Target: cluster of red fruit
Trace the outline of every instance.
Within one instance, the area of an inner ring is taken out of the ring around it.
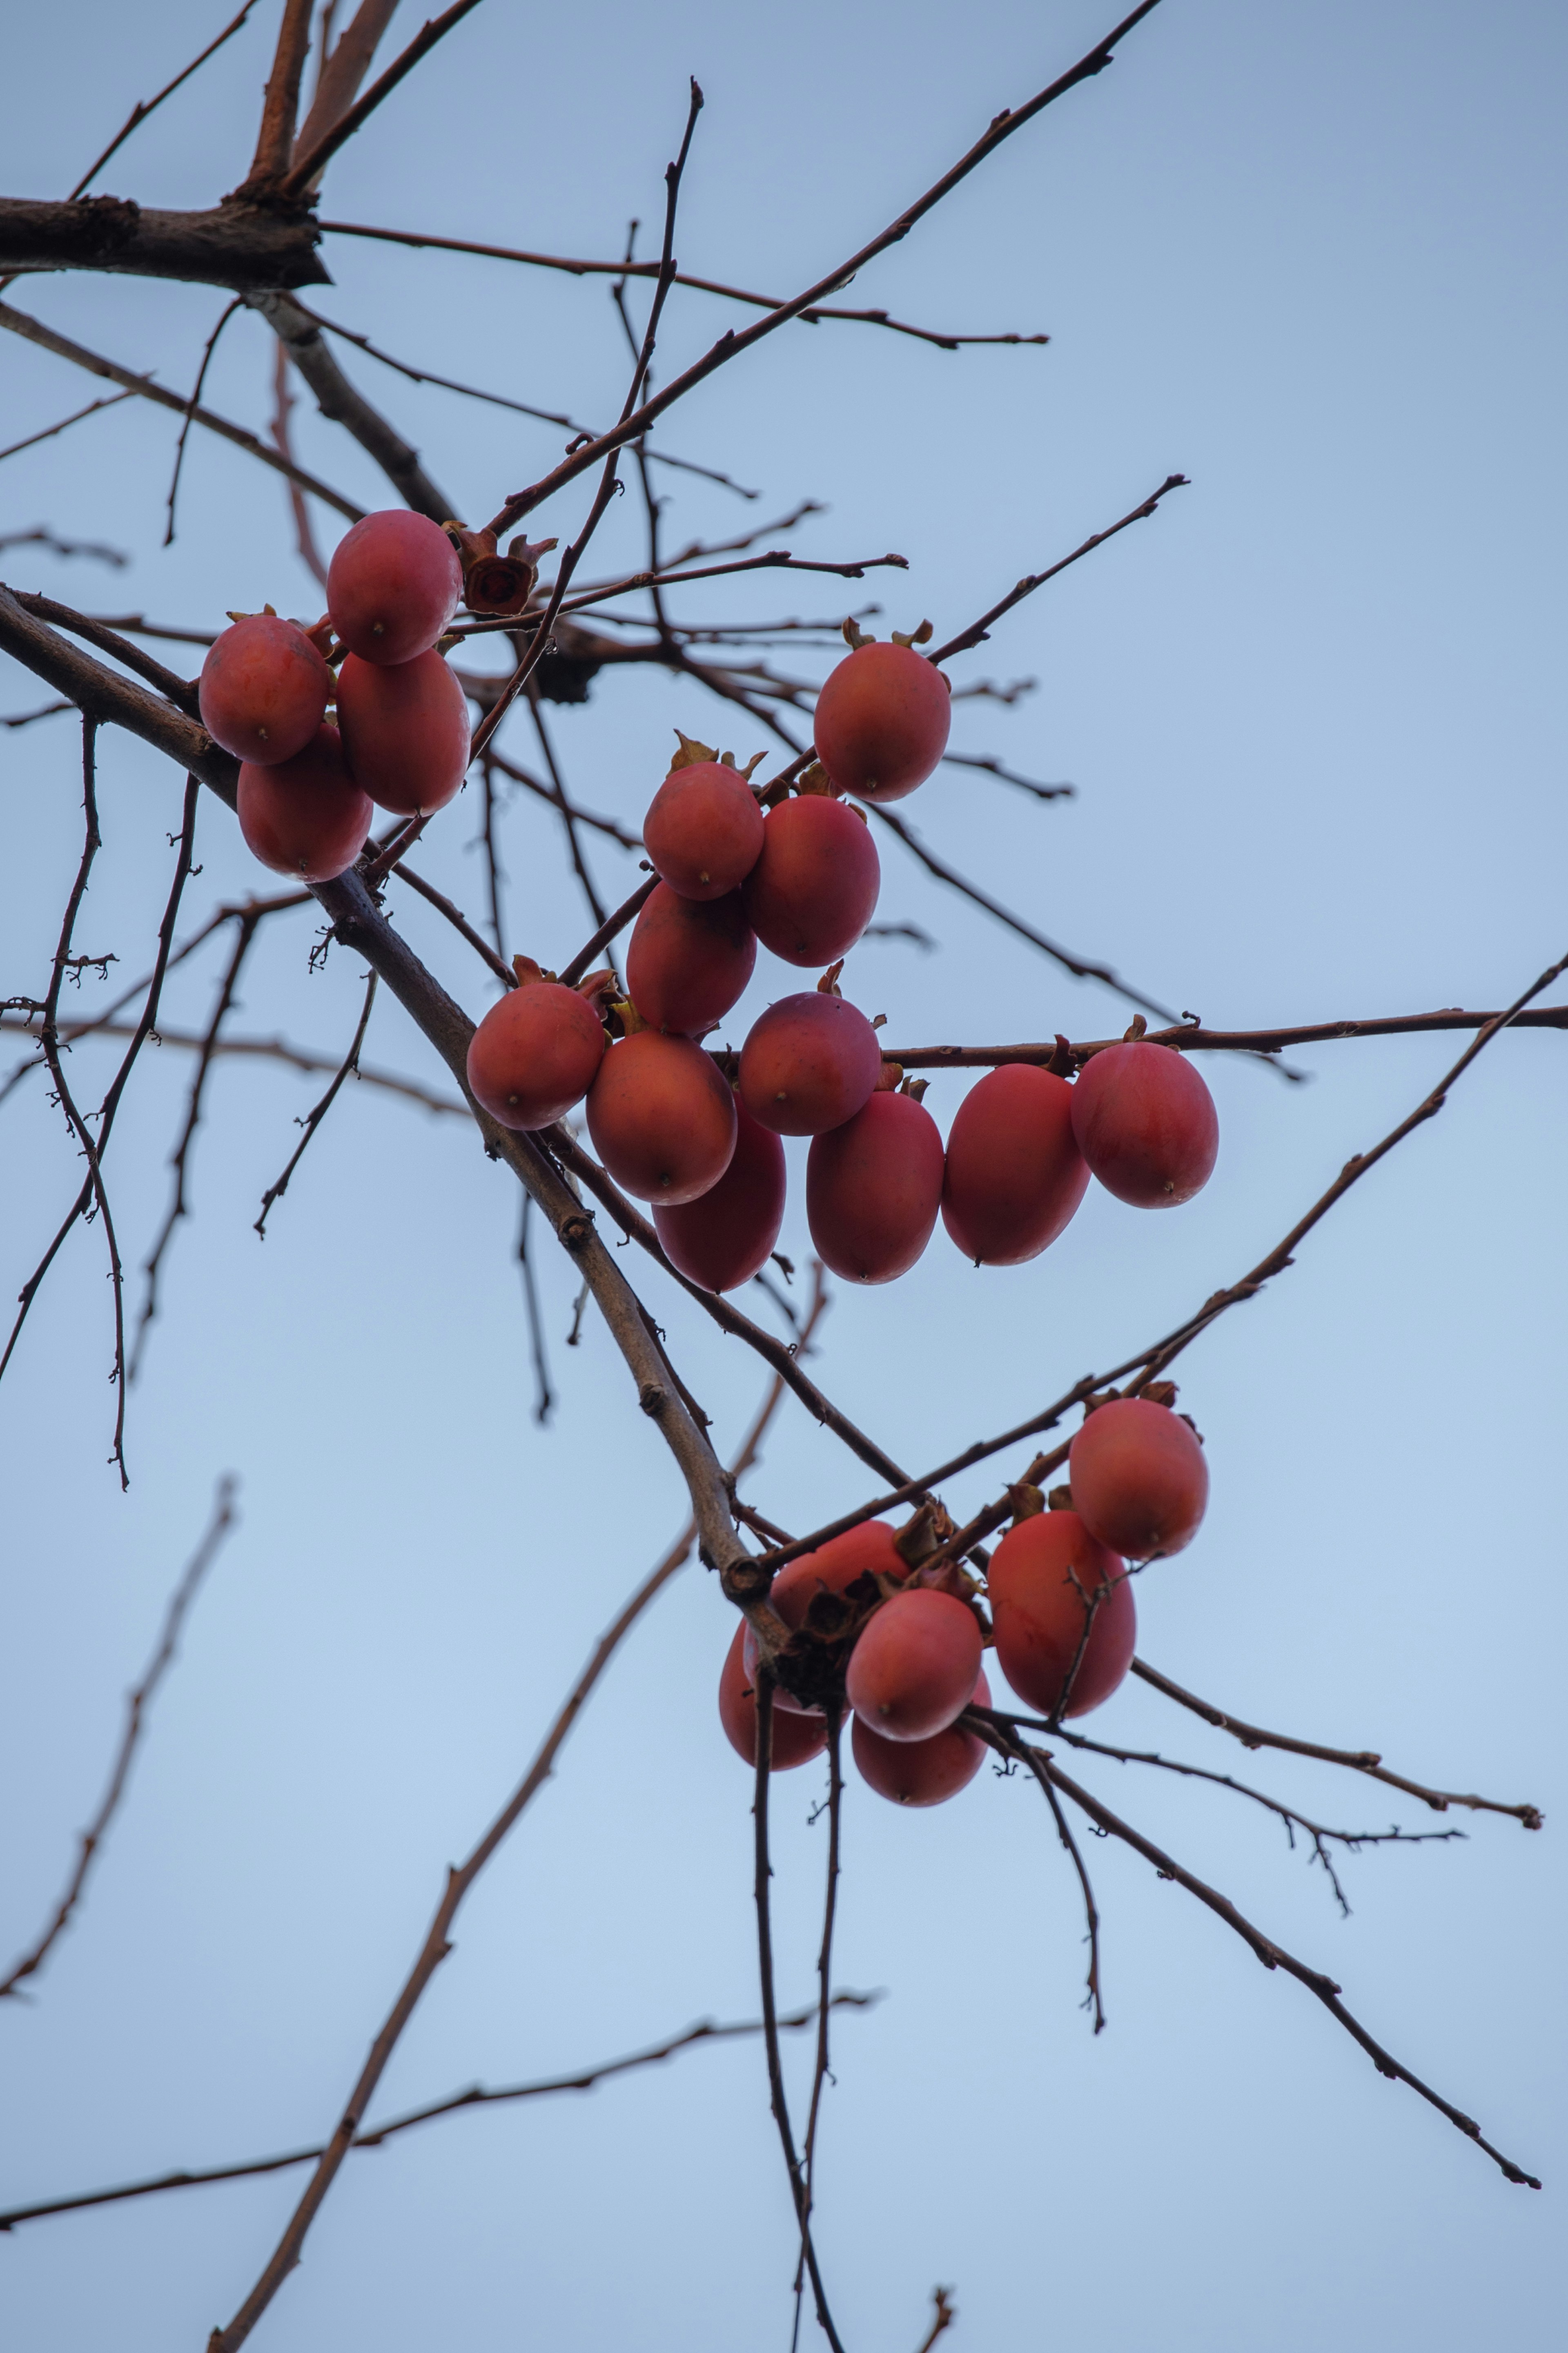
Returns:
[[[214,643],[200,675],[199,700],[203,721],[214,740],[241,761],[237,808],[244,840],[263,864],[310,882],[331,881],[354,864],[368,837],[375,805],[401,818],[432,813],[448,803],[460,787],[468,760],[469,734],[465,695],[437,648],[463,593],[463,573],[453,541],[435,522],[407,511],[369,514],[343,537],[329,565],[327,616],[310,629],[272,613],[239,617]],[[336,725],[324,714],[335,700]]]
[[[788,1564],[774,1579],[769,1600],[792,1634],[785,1669],[805,1697],[775,1684],[771,1745],[772,1769],[790,1769],[820,1754],[827,1740],[826,1704],[848,1704],[855,1764],[869,1787],[891,1801],[924,1807],[951,1799],[976,1775],[986,1753],[983,1742],[957,1721],[966,1706],[993,1704],[981,1662],[986,1636],[975,1581],[952,1562],[931,1574],[910,1563],[910,1538],[922,1534],[921,1514],[901,1535],[886,1522],[870,1521]],[[1208,1478],[1201,1443],[1188,1421],[1154,1398],[1110,1398],[1090,1410],[1069,1450],[1070,1490],[1054,1492],[1047,1510],[1037,1491],[1021,1492],[1022,1511],[990,1558],[985,1585],[996,1662],[1024,1705],[1049,1718],[1081,1715],[1104,1702],[1126,1676],[1135,1650],[1136,1617],[1129,1566],[1181,1551],[1195,1534],[1206,1506]],[[737,1629],[719,1680],[719,1714],[729,1740],[748,1764],[756,1765],[755,1638],[744,1624]]]

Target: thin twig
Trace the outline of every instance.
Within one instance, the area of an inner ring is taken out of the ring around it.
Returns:
[[[166,503],[166,526],[163,544],[166,547],[174,543],[176,501],[190,427],[198,408],[206,375],[218,341],[226,324],[243,304],[241,296],[235,296],[224,309],[205,343],[193,389],[182,421]],[[291,482],[290,491],[297,500],[301,495]],[[289,454],[282,441],[279,444],[285,457]]]
[[[376,993],[378,976],[373,971],[369,973],[363,1008],[350,1049],[325,1093],[300,1123],[305,1132],[278,1180],[265,1192],[254,1229],[265,1240],[267,1219],[272,1204],[283,1196],[299,1164],[318,1128],[351,1072],[357,1075],[359,1058]]]
[[[600,926],[561,972],[561,978],[565,986],[575,986],[592,966],[595,959],[635,918],[658,884],[659,877],[654,872],[633,892],[626,902],[601,923]]]
[[[39,1939],[0,1982],[0,1998],[17,1997],[24,1981],[37,1974],[79,1905],[89,1875],[125,1790],[132,1764],[155,1692],[174,1661],[184,1623],[202,1581],[236,1520],[234,1477],[226,1475],[218,1483],[212,1521],[183,1575],[167,1609],[158,1645],[138,1687],[129,1695],[124,1728],[105,1794],[89,1829],[81,1834],[78,1862],[65,1892]]]
[[[289,388],[289,353],[283,338],[276,336],[274,354],[274,408],[270,429],[275,445],[281,455],[293,463],[290,417],[295,402]],[[317,545],[312,520],[301,488],[290,480],[288,489],[299,554],[324,595],[327,579],[326,566]]]
[[[241,1039],[223,1037],[210,1042],[203,1033],[174,1029],[159,1025],[156,1031],[159,1046],[199,1053],[205,1049],[214,1060],[232,1057],[275,1060],[304,1073],[331,1072],[337,1067],[336,1058],[302,1049],[283,1039]],[[391,1072],[363,1067],[355,1073],[359,1083],[395,1093],[435,1113],[472,1121],[469,1105],[455,1097],[442,1097],[416,1082]],[[137,1034],[133,1025],[97,1020],[77,1031],[61,1025],[62,1040],[68,1044],[81,1037],[132,1038]],[[0,1014],[0,1030],[37,1036],[36,1021]],[[43,1067],[41,1061],[22,1065],[24,1071]],[[2,1099],[12,1080],[0,1089]]]
[[[134,130],[240,29],[257,1],[247,0],[230,24],[193,60],[149,101],[136,103],[123,126],[72,189],[67,201],[74,203],[81,197],[94,177]]]
[[[127,390],[93,401],[54,425],[32,434],[0,450],[0,462],[59,434],[93,414],[117,406],[134,396]],[[10,545],[22,537],[31,537],[35,534],[12,534],[2,543]]]
[[[489,969],[510,987],[515,986],[516,976],[500,955],[494,951],[472,927],[456,904],[398,858],[390,870],[405,881],[429,903],[436,907],[485,962]]]
[[[1012,590],[975,621],[931,654],[930,660],[938,666],[957,653],[973,648],[988,639],[991,625],[1042,586],[1138,521],[1153,516],[1163,498],[1177,488],[1190,486],[1188,477],[1171,473],[1156,491],[1110,526],[1093,534],[1066,556],[1041,572],[1019,580]]]
[[[477,0],[456,0],[440,16],[429,22],[363,96],[344,111],[303,156],[297,159],[278,186],[278,195],[284,201],[300,201],[320,175],[327,161],[358,130],[370,114],[426,54],[477,5]]]
[[[546,1426],[556,1400],[550,1383],[549,1367],[534,1271],[528,1250],[530,1219],[533,1206],[531,1196],[522,1193],[517,1250],[529,1328],[536,1387],[534,1419],[541,1427]]]

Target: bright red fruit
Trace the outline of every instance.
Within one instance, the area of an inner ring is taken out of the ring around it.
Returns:
[[[872,641],[856,649],[838,664],[821,690],[816,711],[815,737],[817,754],[836,786],[871,802],[893,802],[909,795],[932,773],[945,749],[951,724],[951,695],[944,673],[911,648]]]
[[[367,661],[352,653],[343,659],[338,682],[338,720],[346,756],[356,780],[381,807],[398,816],[428,815],[445,807],[459,790],[468,761],[469,735],[467,702],[459,683],[441,656],[432,650],[395,665]]]
[[[374,664],[405,664],[433,648],[453,616],[462,594],[462,573],[456,551],[441,527],[425,516],[404,509],[373,512],[353,525],[340,543],[329,565],[327,589],[329,614],[337,635],[353,653]]]
[[[950,1725],[973,1696],[981,1667],[982,1637],[974,1614],[955,1597],[924,1588],[897,1594],[875,1613],[857,1640],[847,1674],[847,1694],[855,1714],[885,1737],[895,1742],[928,1740]]]
[[[895,1742],[874,1731],[858,1715],[852,1717],[852,1750],[857,1767],[872,1790],[893,1802],[916,1807],[937,1805],[954,1796],[973,1779],[984,1761],[987,1747],[975,1735],[955,1723],[925,1741]],[[973,1704],[990,1706],[989,1686],[982,1671],[971,1697]]]
[[[269,614],[244,617],[217,638],[206,656],[200,677],[198,697],[202,721],[216,744],[235,756],[254,765],[276,765],[302,752],[321,723],[333,684],[331,670],[299,625]]]
[[[942,1219],[952,1240],[975,1263],[1015,1265],[1035,1258],[1064,1230],[1082,1199],[1089,1174],[1072,1134],[1070,1086],[1050,1071],[1014,1063],[992,1071],[973,1088],[958,1110],[948,1138]]]
[[[724,1732],[738,1754],[754,1769],[757,1759],[757,1715],[754,1691],[742,1659],[742,1640],[747,1630],[744,1620],[737,1627],[721,1671],[719,1688],[719,1711]],[[771,1771],[786,1770],[797,1767],[821,1752],[827,1743],[826,1718],[782,1712],[776,1692],[771,1726]]]
[[[842,801],[823,794],[807,794],[782,802],[766,818],[762,851],[744,885],[742,899],[747,918],[763,944],[788,963],[805,968],[821,967],[847,954],[863,934],[876,907],[879,888],[879,861],[865,819]]]
[[[763,813],[749,786],[735,769],[706,760],[673,771],[654,796],[644,822],[644,838],[649,859],[666,884],[684,897],[699,901],[718,899],[739,888],[761,855],[764,833]]]
[[[841,1126],[815,1137],[807,1158],[806,1203],[810,1233],[823,1263],[845,1280],[871,1284],[888,1282],[906,1272],[921,1255],[933,1229],[942,1194],[944,1160],[941,1136],[931,1115],[911,1097],[883,1090],[873,1093],[858,1113]]]
[[[716,1293],[746,1284],[767,1262],[777,1242],[785,1202],[786,1183],[784,1147],[778,1136],[753,1119],[742,1103],[736,1102],[737,1129],[734,1152],[728,1166],[715,1185],[696,1201],[679,1205],[655,1204],[652,1219],[660,1242],[670,1261],[690,1281]]]
[[[587,1099],[587,1123],[595,1147],[610,1176],[637,1197],[661,1205],[694,1201],[713,1187],[727,1170],[736,1145],[737,1117],[734,1096],[710,1056],[686,1039],[647,1029],[625,1039],[605,1054]]]
[[[813,991],[792,996],[769,1007],[752,1026],[740,1056],[740,1093],[755,1118],[782,1134],[815,1135],[842,1125],[868,1103],[881,1071],[881,1052],[872,1025],[847,999]]]
[[[1075,1137],[1093,1174],[1117,1198],[1136,1207],[1178,1206],[1192,1198],[1207,1182],[1218,1154],[1218,1124],[1214,1102],[1205,1083],[1184,1054],[1139,1039],[1110,1046],[1089,1059],[1072,1090],[1072,1122]]]
[[[1026,1705],[1047,1716],[1055,1714],[1071,1677],[1065,1716],[1082,1715],[1099,1705],[1119,1686],[1129,1670],[1136,1643],[1136,1611],[1122,1558],[1094,1538],[1077,1511],[1048,1511],[1017,1522],[997,1546],[986,1574],[997,1660],[1011,1687]]]
[[[468,1082],[478,1102],[502,1124],[516,1130],[536,1130],[552,1124],[582,1100],[596,1075],[605,1050],[605,1032],[596,1014],[578,992],[560,983],[539,981],[520,985],[489,1010],[471,1039],[467,1058]]]
[[[365,843],[374,817],[373,804],[348,773],[336,728],[322,723],[307,747],[286,762],[262,765],[244,762],[239,772],[237,806],[241,832],[248,848],[267,867],[310,883],[333,880],[353,865]]]
[[[882,1574],[900,1581],[909,1575],[909,1566],[896,1549],[896,1530],[888,1522],[873,1521],[862,1524],[787,1565],[774,1578],[769,1596],[770,1605],[793,1632],[805,1624],[813,1601],[823,1592],[839,1597],[865,1573]],[[754,1636],[747,1626],[744,1638],[744,1660],[747,1674],[754,1673],[757,1654]],[[774,1694],[777,1707],[816,1715],[818,1710],[805,1709],[781,1688]]]
[[[1208,1493],[1208,1473],[1202,1445],[1190,1425],[1168,1408],[1145,1398],[1115,1398],[1090,1413],[1071,1443],[1068,1461],[1075,1509],[1097,1538],[1126,1556],[1139,1560],[1177,1553],[1190,1543],[1204,1517]]]
[[[757,941],[743,915],[739,892],[702,901],[682,896],[659,881],[637,916],[627,951],[627,987],[636,1009],[650,1028],[700,1035],[721,1018],[742,995],[754,968]]]

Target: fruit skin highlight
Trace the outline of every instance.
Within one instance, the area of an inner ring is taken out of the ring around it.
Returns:
[[[1049,1717],[1057,1712],[1070,1674],[1072,1683],[1063,1715],[1077,1717],[1100,1705],[1125,1679],[1136,1645],[1136,1609],[1123,1559],[1095,1538],[1076,1511],[1047,1511],[1016,1522],[995,1548],[986,1575],[997,1660],[1011,1687],[1026,1705]]]
[[[879,860],[865,820],[845,803],[824,794],[807,794],[782,802],[765,819],[761,853],[742,889],[742,902],[748,921],[763,944],[787,963],[804,968],[819,968],[847,954],[864,934],[879,897]]]
[[[815,738],[817,754],[836,786],[874,803],[893,803],[912,792],[932,773],[946,748],[951,724],[951,695],[945,675],[928,659],[907,646],[869,642],[853,651],[837,666],[821,690],[816,710]]]
[[[597,1074],[607,1043],[603,1025],[584,997],[562,983],[542,981],[525,982],[489,1008],[470,1039],[467,1060],[468,1084],[477,1100],[502,1126],[530,1132],[550,1126],[582,1101]]]
[[[1093,1175],[1118,1199],[1144,1208],[1180,1206],[1194,1198],[1211,1176],[1218,1153],[1218,1117],[1207,1086],[1186,1055],[1160,1045],[1128,1039],[1089,1057],[1072,1089],[1072,1123],[1075,1137]]]
[[[973,1697],[982,1663],[982,1636],[974,1613],[952,1595],[924,1588],[895,1595],[874,1614],[859,1635],[850,1657],[846,1687],[851,1708],[874,1731],[891,1741],[925,1741],[947,1728]]]
[[[878,1520],[862,1524],[790,1563],[775,1576],[769,1596],[770,1605],[793,1633],[805,1625],[812,1604],[819,1594],[841,1595],[862,1576],[869,1573],[888,1576],[901,1582],[910,1574],[909,1566],[896,1549],[896,1531],[889,1522]],[[775,1692],[775,1707],[815,1715],[821,1712],[795,1700],[781,1685]],[[744,1656],[747,1674],[754,1673],[757,1657],[755,1637],[746,1627]]]
[[[383,809],[402,817],[432,814],[447,805],[460,789],[468,761],[469,733],[467,700],[458,681],[440,654],[428,650],[407,662],[393,665],[367,661],[352,653],[343,659],[338,681],[338,721],[346,758],[357,782]]]
[[[851,1744],[855,1765],[874,1792],[892,1802],[911,1807],[928,1807],[947,1801],[970,1783],[984,1763],[987,1746],[976,1735],[956,1723],[925,1741],[895,1742],[875,1732],[858,1715],[852,1717]],[[972,1695],[972,1704],[986,1708],[992,1704],[986,1676],[981,1672]]]
[[[819,1256],[829,1270],[845,1280],[870,1285],[889,1282],[909,1271],[922,1254],[936,1223],[944,1180],[944,1156],[940,1134],[931,1117],[913,1097],[879,1090],[845,1124],[814,1138],[807,1159],[806,1200],[809,1229]]]
[[[725,1173],[736,1146],[737,1117],[734,1097],[710,1058],[689,1039],[645,1029],[607,1050],[587,1097],[587,1124],[595,1152],[614,1180],[639,1198],[662,1205],[691,1202],[710,1189]]]
[[[757,1712],[753,1687],[742,1660],[742,1641],[747,1630],[744,1620],[736,1629],[721,1670],[719,1687],[719,1712],[724,1733],[741,1757],[754,1769],[757,1759]],[[826,1718],[781,1712],[777,1693],[772,1717],[770,1770],[791,1770],[819,1754],[826,1747],[827,1736]]]
[[[254,765],[277,765],[303,752],[321,724],[333,687],[332,671],[316,647],[299,625],[270,614],[245,616],[216,638],[204,662],[197,690],[202,722],[216,743],[234,756]]]
[[[340,640],[363,659],[383,665],[407,663],[434,647],[453,617],[462,594],[462,572],[455,548],[438,524],[407,509],[373,512],[353,526],[339,543],[329,564],[327,588],[328,613]]]
[[[1090,1175],[1071,1130],[1071,1087],[1054,1073],[1027,1065],[1009,1064],[990,1071],[973,1087],[960,1106],[949,1134],[942,1216],[950,1236],[964,1255],[980,1264],[1018,1265],[1038,1255],[1063,1231],[1080,1204]]]
[[[655,1203],[652,1220],[667,1257],[687,1279],[715,1293],[732,1290],[749,1282],[767,1263],[777,1242],[785,1204],[786,1176],[784,1148],[780,1137],[753,1119],[742,1102],[736,1102],[737,1130],[733,1155],[721,1177],[697,1201],[680,1205]]]
[[[354,864],[368,837],[374,816],[373,804],[352,778],[342,755],[338,730],[324,723],[306,747],[289,761],[268,765],[241,764],[237,786],[237,811],[243,838],[254,855],[271,870],[310,883],[332,881]]]
[[[817,1135],[847,1122],[868,1101],[882,1070],[881,1055],[875,1030],[858,1010],[840,997],[813,991],[792,996],[769,1007],[752,1028],[740,1056],[740,1094],[755,1118],[779,1134]]]
[[[697,901],[717,900],[740,887],[761,855],[764,833],[763,815],[749,786],[737,771],[714,761],[700,761],[673,771],[656,792],[644,821],[644,839],[649,860],[663,881],[681,896]]]
[[[1075,1507],[1097,1538],[1128,1557],[1142,1560],[1178,1553],[1189,1544],[1205,1516],[1210,1480],[1202,1445],[1189,1423],[1168,1408],[1145,1398],[1114,1398],[1089,1414],[1072,1441],[1068,1461]]]
[[[650,1028],[699,1036],[718,1022],[736,1003],[751,979],[756,958],[756,938],[744,917],[739,892],[702,901],[681,896],[660,880],[638,914],[626,952],[627,989],[637,1012]]]

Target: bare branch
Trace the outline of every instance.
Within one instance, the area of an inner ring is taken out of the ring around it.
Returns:
[[[928,659],[936,665],[986,640],[992,624],[1042,586],[1138,521],[1152,516],[1163,497],[1178,487],[1190,486],[1186,476],[1171,474],[1155,492],[1112,525],[1092,535],[1068,554],[1038,574],[1022,578],[1009,593],[967,628],[935,650]]]
[[[319,178],[329,158],[358,130],[370,114],[424,56],[477,5],[477,0],[456,0],[440,16],[426,22],[417,36],[359,100],[346,108],[306,153],[297,159],[277,189],[283,200],[300,202]]]
[[[264,1193],[260,1212],[254,1229],[264,1239],[268,1216],[274,1202],[285,1194],[292,1176],[318,1128],[351,1072],[357,1075],[359,1058],[375,997],[378,977],[373,970],[368,976],[363,1009],[348,1052],[324,1095],[302,1120],[304,1134],[277,1182]]]
[[[323,58],[312,102],[295,140],[292,161],[301,160],[342,117],[355,98],[382,37],[395,10],[397,0],[361,0],[361,5],[329,57]]]
[[[267,86],[258,142],[249,174],[237,195],[245,198],[272,192],[287,170],[292,152],[300,87],[309,46],[313,0],[286,0],[271,71]]]

